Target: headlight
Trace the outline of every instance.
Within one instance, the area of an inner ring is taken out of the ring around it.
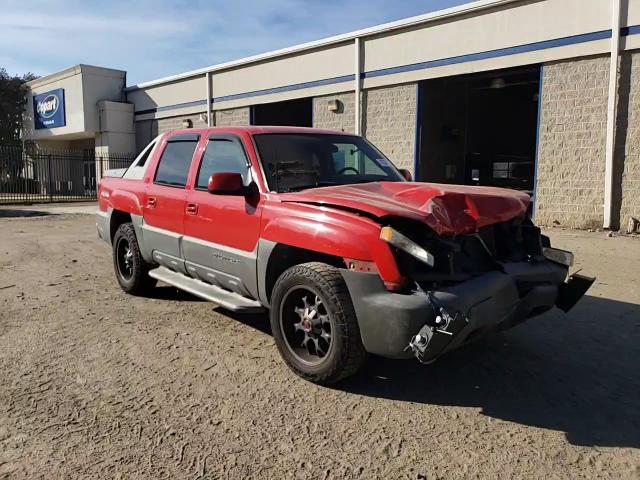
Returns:
[[[424,263],[432,267],[435,265],[435,260],[432,254],[399,232],[390,227],[382,227],[380,234],[380,238],[395,247],[409,254]]]
[[[566,251],[554,248],[544,247],[543,252],[544,257],[553,262],[569,267],[573,266],[574,261],[574,257],[573,253]]]

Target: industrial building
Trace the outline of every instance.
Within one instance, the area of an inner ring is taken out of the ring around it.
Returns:
[[[358,133],[368,138],[399,167],[412,169],[418,181],[501,186],[529,191],[534,197],[537,223],[582,228],[615,228],[640,215],[640,0],[482,0],[457,7],[127,87],[125,72],[82,65],[30,82],[30,104],[25,139],[39,144],[117,152],[137,152],[159,133],[176,128],[230,125],[287,125],[310,126]],[[59,104],[63,115],[50,113]]]

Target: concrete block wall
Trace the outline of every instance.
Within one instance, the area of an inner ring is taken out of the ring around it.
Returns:
[[[355,92],[332,95],[313,98],[313,124],[314,128],[342,131],[346,133],[355,133]],[[331,100],[338,100],[341,104],[342,108],[337,112],[333,112],[329,110],[328,105]]]
[[[225,110],[220,110],[215,112],[214,119],[216,126],[243,126],[250,125],[250,107],[243,107],[245,108],[240,108]]]
[[[536,223],[543,225],[559,224],[563,226],[577,228],[602,228],[603,222],[604,180],[608,87],[609,75],[609,58],[605,56],[594,58],[574,59],[544,65],[542,90],[537,188]]]
[[[400,168],[406,168],[413,172],[414,166],[416,131],[417,87],[415,83],[410,84],[366,90],[363,94],[363,135],[368,139]]]
[[[201,113],[196,114],[179,116],[175,117],[166,118],[158,119],[157,121],[158,127],[157,131],[159,135],[168,131],[182,129],[184,128],[182,122],[187,119],[191,120],[193,128],[206,128],[208,123],[200,118]]]
[[[621,59],[616,144],[614,187],[614,208],[619,207],[619,226],[625,230],[631,217],[640,219],[640,50],[623,54]]]

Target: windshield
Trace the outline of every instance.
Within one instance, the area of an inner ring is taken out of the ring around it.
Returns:
[[[318,187],[384,181],[401,182],[405,180],[392,163],[362,137],[347,135],[304,134],[258,134],[254,138],[270,190],[282,193]]]

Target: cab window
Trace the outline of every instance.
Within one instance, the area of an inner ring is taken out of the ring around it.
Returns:
[[[155,183],[174,187],[185,187],[187,182],[188,173],[196,146],[198,142],[198,137],[193,135],[183,137],[179,136],[171,138],[168,142],[160,160],[156,173],[155,179]]]
[[[247,159],[242,146],[239,141],[232,139],[223,139],[218,138],[209,140],[204,154],[198,175],[196,188],[201,189],[207,189],[209,178],[216,173],[237,173],[241,174],[244,182],[247,183],[249,172]]]

